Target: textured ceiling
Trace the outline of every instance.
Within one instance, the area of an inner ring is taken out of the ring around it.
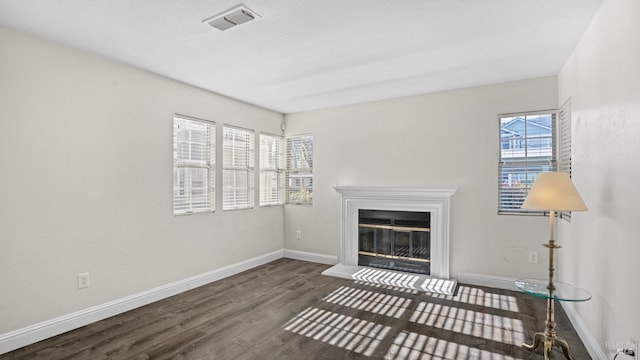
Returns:
[[[238,5],[238,1],[170,0],[0,0],[0,25],[26,32],[98,54],[224,95],[284,113],[289,113],[328,107],[557,74],[603,0],[249,0],[242,2],[262,18],[222,32],[208,26],[203,20]]]

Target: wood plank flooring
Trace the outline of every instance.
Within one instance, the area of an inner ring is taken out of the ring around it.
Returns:
[[[0,356],[0,360],[37,359],[234,359],[459,359],[526,360],[543,358],[541,349],[534,353],[521,348],[522,341],[530,342],[533,332],[544,329],[545,301],[521,293],[461,284],[457,296],[450,297],[344,280],[320,275],[329,266],[288,259],[281,259],[260,267],[40,342]],[[561,308],[556,306],[557,333],[569,342],[574,360],[591,359]],[[553,351],[553,359],[564,359],[560,351]]]

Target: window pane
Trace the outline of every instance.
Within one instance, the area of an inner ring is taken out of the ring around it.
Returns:
[[[205,168],[182,168],[176,167],[174,170],[174,211],[181,212],[203,210],[209,210],[211,201],[211,192],[209,186],[209,169]]]
[[[506,163],[500,166],[500,176],[501,180],[500,195],[500,210],[505,210],[519,212],[528,212],[520,208],[539,173],[544,172],[553,171],[553,167],[549,164],[540,164],[515,162],[513,163]]]
[[[299,204],[312,204],[313,184],[313,174],[301,172],[297,173],[288,172],[287,191],[288,203]]]
[[[174,161],[190,162],[198,164],[207,164],[210,159],[210,154],[209,150],[211,133],[210,124],[179,118],[174,118]]]
[[[281,172],[269,171],[263,171],[260,175],[261,188],[260,201],[260,205],[277,205],[283,203],[283,190],[284,186],[283,175]]]

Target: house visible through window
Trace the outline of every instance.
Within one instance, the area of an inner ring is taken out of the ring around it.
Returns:
[[[260,206],[273,205],[284,204],[284,192],[283,153],[283,138],[280,136],[265,134],[260,134]]]
[[[312,204],[313,186],[313,135],[301,135],[287,138],[286,141],[286,202],[289,204]]]
[[[253,131],[224,125],[223,131],[223,210],[252,208],[254,204],[254,141],[255,135]]]
[[[542,212],[521,209],[521,206],[538,174],[542,172],[554,171],[556,166],[556,116],[554,111],[499,115],[500,129],[499,194],[499,201],[498,214],[542,214]]]
[[[173,124],[173,210],[174,214],[183,214],[209,211],[213,211],[215,207],[215,123],[181,116],[175,116]]]

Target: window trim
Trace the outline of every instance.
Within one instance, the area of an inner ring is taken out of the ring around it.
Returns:
[[[552,154],[550,160],[546,160],[520,161],[520,163],[527,163],[533,165],[537,164],[550,166],[550,171],[556,171],[558,160],[558,109],[548,109],[546,110],[541,110],[521,112],[507,113],[497,115],[498,131],[498,148],[497,155],[498,159],[497,174],[497,215],[504,215],[533,216],[547,216],[548,211],[522,209],[514,210],[503,209],[501,206],[502,200],[502,170],[505,163],[502,158],[502,124],[501,122],[503,118],[522,116],[524,117],[529,116],[549,114],[552,116],[552,128],[551,132]],[[529,190],[527,188],[527,195]]]

